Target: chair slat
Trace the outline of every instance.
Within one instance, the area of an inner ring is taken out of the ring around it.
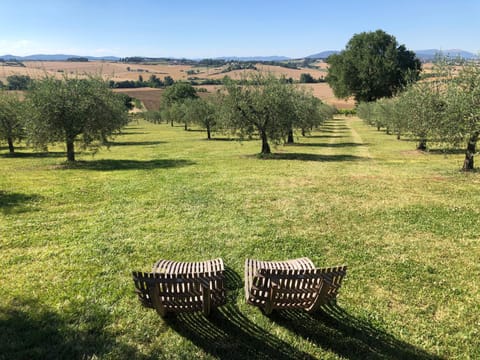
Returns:
[[[308,311],[315,310],[320,306],[335,299],[347,269],[346,265],[328,268],[316,268],[308,257],[283,261],[262,261],[250,259],[245,260],[245,291],[247,303],[260,307],[267,313],[276,308],[302,308]]]
[[[135,290],[142,305],[146,307],[155,308],[160,315],[164,316],[166,312],[179,312],[202,311],[207,315],[213,307],[224,305],[226,301],[226,291],[224,285],[224,269],[223,260],[219,258],[207,261],[186,263],[167,260],[159,260],[154,264],[152,273],[134,272],[132,274],[135,286]]]

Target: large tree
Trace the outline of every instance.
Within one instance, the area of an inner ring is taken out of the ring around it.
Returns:
[[[32,91],[27,94],[27,99],[32,111],[28,119],[28,135],[31,142],[35,145],[41,147],[53,142],[66,142],[67,161],[75,161],[75,142],[79,141],[84,148],[96,148],[106,142],[108,137],[118,131],[128,123],[127,109],[124,99],[111,91],[106,82],[99,78],[80,79],[76,78],[66,78],[62,80],[47,77],[34,83]]]
[[[15,152],[14,143],[15,140],[20,140],[24,135],[24,129],[22,121],[22,116],[23,104],[16,93],[8,92],[4,90],[0,90],[0,140],[5,140],[8,144],[10,154]]]
[[[373,101],[385,97],[391,97],[408,83],[418,80],[421,69],[421,64],[413,51],[408,51],[404,45],[398,45],[394,36],[388,34],[381,30],[373,32],[363,32],[352,37],[343,51],[338,54],[331,55],[327,60],[329,67],[326,80],[332,88],[336,96],[342,98],[353,96],[357,102],[364,101]]]

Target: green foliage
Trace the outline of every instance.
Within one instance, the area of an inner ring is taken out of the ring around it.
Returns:
[[[174,79],[170,76],[165,76],[163,82],[165,87],[166,85],[167,87],[173,85],[175,83]]]
[[[240,85],[227,81],[225,87],[226,91],[221,101],[223,109],[220,113],[222,118],[222,125],[234,133],[239,133],[241,137],[250,137],[257,132],[262,140],[261,154],[271,153],[269,141],[277,144],[286,139],[292,132],[294,128],[310,128],[319,124],[325,118],[319,107],[321,103],[311,95],[302,90],[298,89],[283,79],[278,79],[271,75],[255,74],[244,80],[245,85]]]
[[[160,124],[162,120],[161,112],[159,111],[152,110],[144,112],[144,116],[145,120],[155,124]]]
[[[27,90],[32,85],[33,81],[28,75],[12,75],[7,77],[8,86],[8,90]]]
[[[14,153],[14,141],[18,141],[22,139],[25,133],[23,123],[24,107],[17,94],[8,92],[4,90],[0,90],[0,141],[3,140],[8,143],[10,153]]]
[[[317,82],[313,77],[311,74],[307,73],[302,73],[300,76],[299,82],[302,83],[315,83]]]
[[[188,99],[192,99],[197,97],[196,90],[191,84],[183,82],[178,82],[166,88],[162,95],[162,106],[167,107],[172,105],[176,103],[180,103]]]
[[[215,129],[217,122],[218,107],[219,107],[218,101],[215,101],[216,98],[202,99],[204,98],[197,98],[195,99],[188,99],[183,103],[184,109],[184,119],[185,123],[193,123],[199,125],[207,131],[207,139],[211,139],[211,131]]]
[[[353,36],[348,43],[345,50],[338,54],[331,55],[327,60],[329,67],[326,79],[337,97],[342,98],[353,96],[357,102],[366,101],[372,101],[385,97],[390,97],[403,88],[406,84],[416,81],[419,77],[421,65],[413,52],[407,50],[403,44],[399,46],[395,38],[381,30],[373,32],[364,32]]]
[[[27,120],[28,138],[34,146],[43,148],[47,144],[57,142],[66,142],[67,158],[70,162],[75,160],[74,144],[78,140],[85,147],[96,149],[102,144],[106,142],[108,137],[117,132],[128,123],[127,109],[125,105],[125,98],[112,92],[104,81],[99,78],[80,79],[76,78],[66,78],[61,81],[49,77],[36,81],[32,90],[27,95],[27,100],[31,110],[31,114]]]

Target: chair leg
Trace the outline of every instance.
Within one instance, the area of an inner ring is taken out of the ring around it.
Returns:
[[[161,317],[165,317],[167,312],[161,301],[160,297],[160,293],[159,284],[154,284],[153,286],[149,286],[148,291],[149,291],[149,295],[153,305],[157,312]]]
[[[207,286],[202,286],[204,285],[201,286],[202,298],[203,312],[205,316],[209,316],[209,315],[211,311],[211,291],[209,287]]]
[[[268,296],[264,306],[263,311],[266,314],[264,315],[269,315],[272,313],[273,309],[274,290],[274,285],[272,285],[269,290],[268,292]]]

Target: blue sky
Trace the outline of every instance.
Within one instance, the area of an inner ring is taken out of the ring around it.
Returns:
[[[326,50],[341,50],[352,36],[356,33],[381,29],[396,37],[398,42],[413,50],[434,48],[444,50],[455,48],[480,53],[480,0],[400,0],[396,1],[384,0],[291,1],[251,0],[242,1],[138,0],[1,0],[0,27],[0,55],[12,54],[21,56],[42,53],[61,53],[100,56],[108,55],[123,56],[179,57],[196,58],[226,56],[256,56],[279,55],[294,57],[302,57]]]

